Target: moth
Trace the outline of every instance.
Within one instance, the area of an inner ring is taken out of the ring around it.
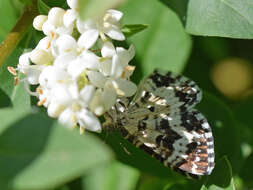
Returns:
[[[160,70],[154,70],[152,74],[142,81],[139,86],[135,97],[131,100],[128,98],[119,98],[113,108],[107,112],[105,116],[107,121],[114,127],[119,130],[122,136],[137,147],[142,149],[153,157],[160,161],[166,166],[186,176],[193,178],[197,178],[201,175],[210,175],[214,167],[214,142],[211,129],[205,117],[193,107],[201,101],[202,95],[201,91],[195,82],[183,76]]]

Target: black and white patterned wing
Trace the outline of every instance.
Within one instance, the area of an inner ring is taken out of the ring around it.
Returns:
[[[196,84],[192,81],[182,76],[173,74],[169,72],[162,72],[156,70],[146,79],[142,83],[135,98],[124,112],[123,122],[120,126],[123,136],[138,147],[141,148],[162,162],[166,165],[183,174],[195,177],[198,175],[206,175],[210,174],[214,166],[214,147],[211,129],[206,119],[200,112],[193,110],[193,106],[197,104],[201,99],[201,92]]]
[[[132,103],[136,106],[143,106],[143,104],[147,103],[151,105],[153,104],[157,107],[163,108],[166,107],[169,109],[170,113],[177,112],[184,112],[188,109],[193,108],[196,104],[200,102],[202,97],[202,93],[198,86],[197,86],[195,82],[181,75],[177,75],[177,74],[156,69],[151,75],[144,80],[140,84],[137,92]]]

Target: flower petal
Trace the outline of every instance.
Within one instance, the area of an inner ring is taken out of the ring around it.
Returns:
[[[64,109],[64,106],[60,105],[60,104],[55,102],[51,102],[48,107],[47,111],[49,116],[55,118],[56,118],[61,114]]]
[[[83,21],[79,19],[77,19],[76,25],[78,30],[81,34],[90,29],[97,30],[98,30],[96,22],[91,19],[87,20],[88,21]]]
[[[92,85],[86,85],[80,92],[80,98],[82,99],[83,105],[83,106],[87,107],[89,104],[94,95],[95,91],[95,87]]]
[[[102,62],[100,62],[100,68],[102,73],[106,76],[107,76],[111,75],[112,65],[112,60],[110,59],[106,59]]]
[[[102,73],[95,71],[88,71],[87,73],[89,80],[91,83],[92,84],[97,87],[102,88],[103,88],[106,81],[106,77],[104,77]]]
[[[97,115],[100,116],[106,111],[103,103],[102,96],[102,91],[101,89],[97,89],[92,100],[91,101],[89,106],[91,111]]]
[[[86,68],[96,70],[100,69],[99,68],[99,57],[95,54],[89,51],[83,51],[80,57],[80,61],[84,64]]]
[[[113,57],[113,56],[116,52],[115,48],[112,42],[108,41],[104,42],[106,43],[103,43],[101,51],[102,57]]]
[[[30,59],[30,51],[29,53],[25,53],[23,54],[19,57],[18,70],[23,73],[26,73],[28,68],[29,68],[30,64],[29,57]]]
[[[76,52],[77,48],[77,44],[75,39],[72,36],[68,35],[64,34],[66,35],[61,35],[56,41],[56,46],[58,49],[59,54],[69,53],[73,53]]]
[[[58,84],[59,85],[55,85],[54,88],[51,89],[52,93],[52,97],[51,102],[56,102],[61,105],[66,106],[70,105],[73,100],[73,99],[69,90],[67,86],[63,84],[62,85]]]
[[[29,84],[34,85],[38,84],[39,82],[39,77],[41,73],[41,70],[43,70],[39,67],[33,65],[31,66],[26,70],[27,80],[29,83]]]
[[[135,94],[136,90],[137,90],[137,86],[132,82],[124,79],[117,79],[112,82],[112,83],[117,92],[118,95],[129,97]]]
[[[111,14],[109,15],[116,21],[120,21],[123,15],[124,14],[120,11],[112,9],[108,9],[110,10],[107,10],[107,14]]]
[[[87,49],[91,48],[95,43],[97,40],[99,35],[99,31],[97,30],[92,29],[85,31],[80,37],[78,40],[78,44],[79,46],[84,48]]]
[[[55,66],[48,66],[44,68],[39,77],[39,82],[41,86],[44,86],[48,88],[52,88],[58,83],[63,81],[67,81],[69,80],[69,76],[67,72]]]
[[[47,36],[41,39],[36,47],[36,49],[41,49],[45,51],[49,51],[51,46],[51,38]]]
[[[80,58],[78,58],[76,59],[70,63],[69,64],[67,68],[67,71],[73,79],[77,79],[77,78],[86,68],[85,64],[84,64]]]
[[[111,86],[107,86],[107,84],[102,94],[102,98],[104,105],[105,109],[107,110],[111,109],[111,108],[116,102],[117,95],[115,89],[110,87]]]
[[[67,0],[67,2],[68,6],[72,9],[78,9],[79,7],[79,0]]]
[[[75,60],[76,56],[75,54],[61,54],[63,55],[59,55],[56,59],[55,58],[54,65],[62,69],[66,69],[70,63],[74,60]]]
[[[77,18],[77,13],[76,11],[72,9],[68,9],[64,15],[63,20],[64,26],[67,27],[73,26],[74,22]]]
[[[80,113],[77,114],[78,120],[79,123],[81,127],[85,127],[87,130],[97,132],[101,132],[101,125],[98,119],[94,114],[89,111],[85,109],[82,109]]]
[[[116,40],[121,41],[125,40],[125,36],[124,35],[118,27],[109,27],[104,29],[104,33],[106,34],[112,39]]]
[[[57,27],[62,26],[63,24],[63,17],[65,13],[65,10],[61,8],[57,7],[52,7],[54,8],[51,8],[48,14],[48,21],[53,25]]]
[[[64,110],[59,116],[58,121],[63,124],[70,128],[76,125],[76,121],[75,114],[72,109],[68,108]]]

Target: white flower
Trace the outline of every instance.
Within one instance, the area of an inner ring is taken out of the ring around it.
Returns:
[[[82,132],[85,129],[92,131],[101,132],[101,125],[98,116],[102,116],[106,111],[110,110],[115,103],[118,97],[124,96],[129,97],[136,93],[137,86],[129,80],[135,68],[128,63],[133,59],[135,52],[133,45],[127,50],[121,47],[115,47],[110,39],[117,40],[124,40],[125,38],[121,30],[120,21],[123,15],[120,11],[112,10],[108,10],[104,16],[100,18],[81,21],[79,14],[79,0],[66,0],[71,9],[66,10],[59,8],[52,8],[49,12],[48,16],[40,15],[35,18],[33,24],[35,29],[43,31],[46,36],[40,40],[35,49],[28,53],[23,54],[20,58],[17,68],[10,67],[9,70],[17,79],[17,71],[25,75],[24,81],[25,87],[30,94],[38,97],[39,101],[37,105],[46,107],[49,116],[57,119],[62,123],[69,127],[79,126]],[[31,92],[28,84],[37,85],[36,92]]]
[[[41,72],[43,70],[44,66],[36,65],[31,65],[30,62],[31,52],[27,53],[25,53],[21,55],[19,59],[19,63],[17,67],[17,70],[22,73],[26,75],[26,78],[22,80],[26,80],[29,84],[35,85],[38,84],[38,80]]]
[[[65,26],[64,23],[64,16],[66,12],[64,9],[59,8],[55,7],[56,8],[53,8],[49,11],[48,18],[43,24],[41,28],[45,35],[49,36],[52,39],[57,39],[60,35],[64,34],[68,34],[70,35],[72,34],[74,25]]]
[[[122,12],[114,10],[108,10],[102,19],[93,20],[91,19],[87,21],[81,21],[79,18],[77,21],[77,27],[78,31],[82,34],[81,38],[83,38],[83,41],[87,41],[87,44],[90,44],[90,47],[96,42],[99,36],[104,40],[106,40],[106,38],[105,34],[111,38],[112,39],[121,41],[125,40],[125,36],[124,35],[121,31],[121,27],[119,22],[123,15]]]
[[[81,34],[79,41],[85,49],[89,49],[90,48],[95,44],[99,37],[100,36],[105,42],[106,38],[105,34],[106,35],[110,38],[116,40],[122,41],[125,40],[125,37],[121,30],[121,27],[119,22],[123,15],[123,13],[119,11],[115,10],[108,10],[105,15],[101,18],[95,19],[91,19],[86,21],[82,21],[79,17],[79,16],[78,12],[72,9],[69,10],[67,10],[67,12],[64,16],[64,22],[63,20],[65,27],[67,27],[72,26],[75,21],[76,21],[76,25],[78,30]]]
[[[76,41],[72,36],[68,35],[62,35],[56,40],[55,44],[54,49],[55,54],[59,56],[55,59],[54,65],[56,65],[62,68],[65,68],[73,78],[77,78],[85,69],[98,69],[99,67],[99,57],[90,51],[85,49],[79,45],[79,40],[77,43]]]

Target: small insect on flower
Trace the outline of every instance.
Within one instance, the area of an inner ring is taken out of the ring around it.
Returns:
[[[201,91],[197,85],[186,77],[167,72],[155,70],[149,77],[142,81],[134,98],[130,102],[130,98],[122,98],[118,99],[114,107],[109,111],[105,115],[107,123],[103,126],[112,125],[119,130],[124,138],[154,157],[168,167],[188,177],[197,178],[201,175],[210,175],[214,167],[214,144],[211,129],[205,117],[198,111],[192,108],[200,102],[202,95]]]

